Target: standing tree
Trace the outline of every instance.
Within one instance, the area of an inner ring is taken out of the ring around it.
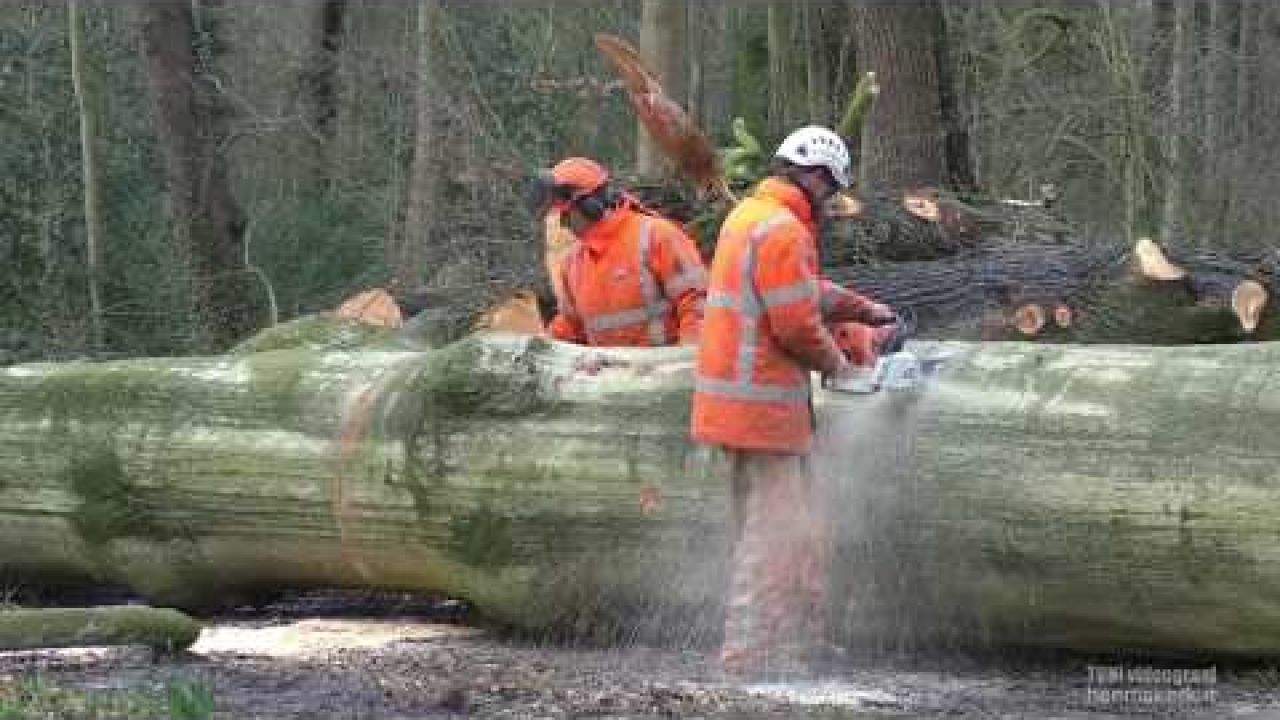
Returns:
[[[802,94],[804,77],[800,64],[805,52],[795,41],[793,35],[794,27],[799,11],[791,1],[773,0],[768,4],[767,13],[768,93],[767,124],[770,134],[780,137],[788,132],[806,112],[806,97]]]
[[[881,91],[863,127],[861,171],[863,183],[892,190],[922,186],[953,187],[953,178],[967,176],[969,170],[950,167],[950,162],[962,162],[960,157],[949,157],[947,150],[948,127],[944,112],[942,75],[946,71],[943,15],[940,3],[929,1],[888,2],[884,0],[866,0],[856,12],[857,54],[859,71],[875,71]],[[953,132],[964,132],[959,128],[949,128]]]
[[[687,74],[688,10],[685,0],[644,0],[642,7],[639,53],[646,64],[654,73],[669,98],[683,106],[688,99]],[[662,153],[643,128],[639,128],[637,133],[636,172],[645,177],[660,177],[668,172]]]
[[[731,94],[733,82],[732,77],[731,17],[732,5],[722,2],[696,3],[690,9],[689,48],[690,78],[688,109],[693,120],[711,136],[728,129],[732,115]]]
[[[447,249],[436,235],[435,219],[440,192],[441,154],[438,138],[440,123],[437,113],[440,101],[440,87],[436,52],[442,12],[438,0],[419,0],[417,11],[417,33],[418,47],[417,62],[414,152],[403,228],[388,249],[388,262],[392,273],[394,286],[402,290],[412,290],[429,282],[447,254]]]
[[[1168,83],[1169,104],[1164,142],[1166,160],[1164,200],[1161,215],[1161,237],[1182,238],[1186,230],[1188,187],[1190,171],[1188,139],[1192,133],[1192,92],[1193,36],[1195,29],[1194,6],[1178,1],[1173,8],[1173,36]]]
[[[310,40],[313,44],[305,67],[300,78],[303,92],[304,102],[308,110],[306,119],[316,152],[316,166],[324,175],[328,174],[326,155],[334,139],[337,115],[337,86],[338,54],[341,46],[344,23],[347,7],[347,0],[323,0],[312,9]]]
[[[243,268],[245,222],[230,190],[221,142],[226,136],[225,124],[227,112],[213,72],[216,50],[212,20],[209,16],[198,34],[195,12],[207,13],[210,4],[147,0],[135,4],[148,91],[154,108],[156,131],[164,164],[170,219],[180,260],[189,270],[195,318],[194,349],[201,351],[219,349],[248,334],[257,325],[257,304],[248,300],[256,295],[251,276]]]
[[[79,114],[86,242],[86,270],[93,346],[100,351],[104,345],[104,323],[101,284],[101,252],[103,233],[98,155],[96,147],[98,132],[93,90],[85,60],[83,24],[81,20],[79,0],[68,0],[68,27],[72,78]]]

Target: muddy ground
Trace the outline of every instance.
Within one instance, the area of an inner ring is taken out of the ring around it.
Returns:
[[[434,613],[416,613],[385,606],[375,609],[293,603],[289,608],[231,615],[211,620],[195,647],[180,657],[156,657],[142,649],[95,649],[0,653],[0,683],[38,676],[46,682],[94,694],[162,687],[176,678],[198,678],[216,691],[216,718],[241,719],[610,718],[828,718],[1127,718],[1131,717],[1230,718],[1280,718],[1280,668],[1265,664],[1224,666],[1203,663],[1123,661],[1057,657],[1052,659],[868,658],[846,660],[823,677],[787,684],[739,684],[724,682],[702,651],[640,648],[597,650],[544,647],[510,641]],[[1156,672],[1178,667],[1198,669],[1199,673],[1180,679]]]

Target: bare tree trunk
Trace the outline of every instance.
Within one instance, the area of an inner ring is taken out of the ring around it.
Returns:
[[[668,97],[683,106],[687,100],[689,71],[687,61],[688,9],[684,0],[644,0],[642,9],[639,52],[646,65],[652,70]],[[658,178],[670,173],[661,151],[642,127],[637,129],[636,171],[641,177]]]
[[[101,287],[101,253],[103,228],[96,144],[97,132],[97,117],[93,92],[85,65],[83,25],[81,21],[79,0],[68,0],[68,22],[72,80],[79,111],[86,242],[86,268],[93,348],[100,350],[104,347],[104,320]]]
[[[949,188],[965,192],[976,190],[978,182],[974,172],[973,154],[970,147],[968,122],[957,89],[958,77],[953,67],[946,29],[946,14],[940,11],[936,17],[936,36],[939,42],[935,51],[938,65],[937,73],[941,114],[945,135],[944,143],[945,161],[948,174],[946,181]]]
[[[801,20],[803,31],[803,46],[805,53],[805,60],[808,118],[810,123],[826,126],[831,126],[830,77],[827,49],[824,42],[822,3],[806,2],[801,5]]]
[[[1169,96],[1169,109],[1164,137],[1166,165],[1164,198],[1161,216],[1161,237],[1182,239],[1186,230],[1185,226],[1187,193],[1187,134],[1190,129],[1191,115],[1189,95],[1193,60],[1194,6],[1184,2],[1175,5],[1173,24],[1173,44],[1170,55]]]
[[[1205,156],[1216,164],[1218,156],[1230,131],[1231,116],[1229,111],[1233,74],[1232,59],[1236,56],[1238,27],[1240,19],[1240,7],[1237,0],[1217,0],[1209,4],[1209,21],[1204,80],[1204,129]]]
[[[165,167],[169,210],[177,247],[190,272],[195,313],[194,346],[201,350],[223,347],[249,333],[256,325],[255,288],[243,266],[243,236],[245,223],[230,191],[225,162],[219,144],[224,135],[221,123],[225,110],[210,70],[216,54],[211,26],[202,31],[203,52],[198,60],[195,45],[197,38],[193,3],[141,0],[135,7],[140,27],[143,60],[149,94],[156,111],[157,133]]]
[[[1232,150],[1230,155],[1229,176],[1225,181],[1226,206],[1224,210],[1225,223],[1230,228],[1236,228],[1240,223],[1244,205],[1235,193],[1242,189],[1241,177],[1250,164],[1254,147],[1256,100],[1261,74],[1259,34],[1265,7],[1261,2],[1243,2],[1240,8],[1238,65],[1233,93],[1232,106],[1235,118]]]
[[[712,138],[727,132],[731,121],[732,53],[730,45],[730,4],[722,2],[693,4],[690,8],[689,56],[690,68],[689,105],[688,110],[699,126]]]
[[[795,123],[795,112],[793,108],[796,101],[795,86],[797,82],[797,74],[794,69],[793,56],[797,49],[792,42],[792,28],[796,9],[793,3],[783,0],[774,0],[767,6],[768,83],[768,127],[771,134],[779,137],[790,130]]]
[[[858,9],[858,69],[876,72],[881,91],[863,127],[861,172],[863,183],[890,189],[924,186],[945,187],[950,177],[948,170],[938,58],[942,10],[937,4],[921,0],[899,3],[871,0]]]
[[[1198,174],[1202,186],[1200,194],[1205,200],[1199,214],[1206,227],[1220,227],[1225,220],[1228,200],[1230,163],[1228,150],[1232,131],[1232,113],[1234,82],[1234,59],[1238,57],[1237,48],[1241,8],[1237,0],[1218,0],[1208,5],[1210,13],[1204,78],[1203,107],[1203,124],[1204,130],[1203,153],[1207,172]]]
[[[314,44],[300,80],[308,110],[307,119],[315,153],[315,165],[320,174],[328,175],[328,154],[335,137],[337,113],[337,86],[338,54],[341,46],[348,0],[324,0],[313,8],[311,40]]]
[[[436,51],[441,9],[437,0],[419,0],[417,19],[418,46],[415,144],[403,230],[391,249],[388,260],[393,276],[393,286],[408,291],[429,283],[432,275],[439,267],[444,255],[434,223],[440,191],[441,155],[437,134],[440,124],[437,114],[437,106],[440,101],[436,69]]]

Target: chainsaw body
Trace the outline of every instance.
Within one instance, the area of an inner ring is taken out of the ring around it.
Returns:
[[[855,372],[841,378],[823,377],[823,387],[839,392],[854,394],[869,394],[880,390],[909,391],[920,389],[940,371],[945,361],[943,357],[921,358],[904,346],[915,330],[914,316],[904,313],[895,324],[875,327],[853,323],[843,323],[832,328],[832,334],[841,350],[855,367]]]

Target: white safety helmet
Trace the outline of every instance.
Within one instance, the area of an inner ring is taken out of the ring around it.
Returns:
[[[844,141],[832,130],[819,126],[806,126],[794,131],[784,139],[774,155],[798,166],[826,168],[841,189],[847,189],[851,184],[851,161],[848,149]]]

